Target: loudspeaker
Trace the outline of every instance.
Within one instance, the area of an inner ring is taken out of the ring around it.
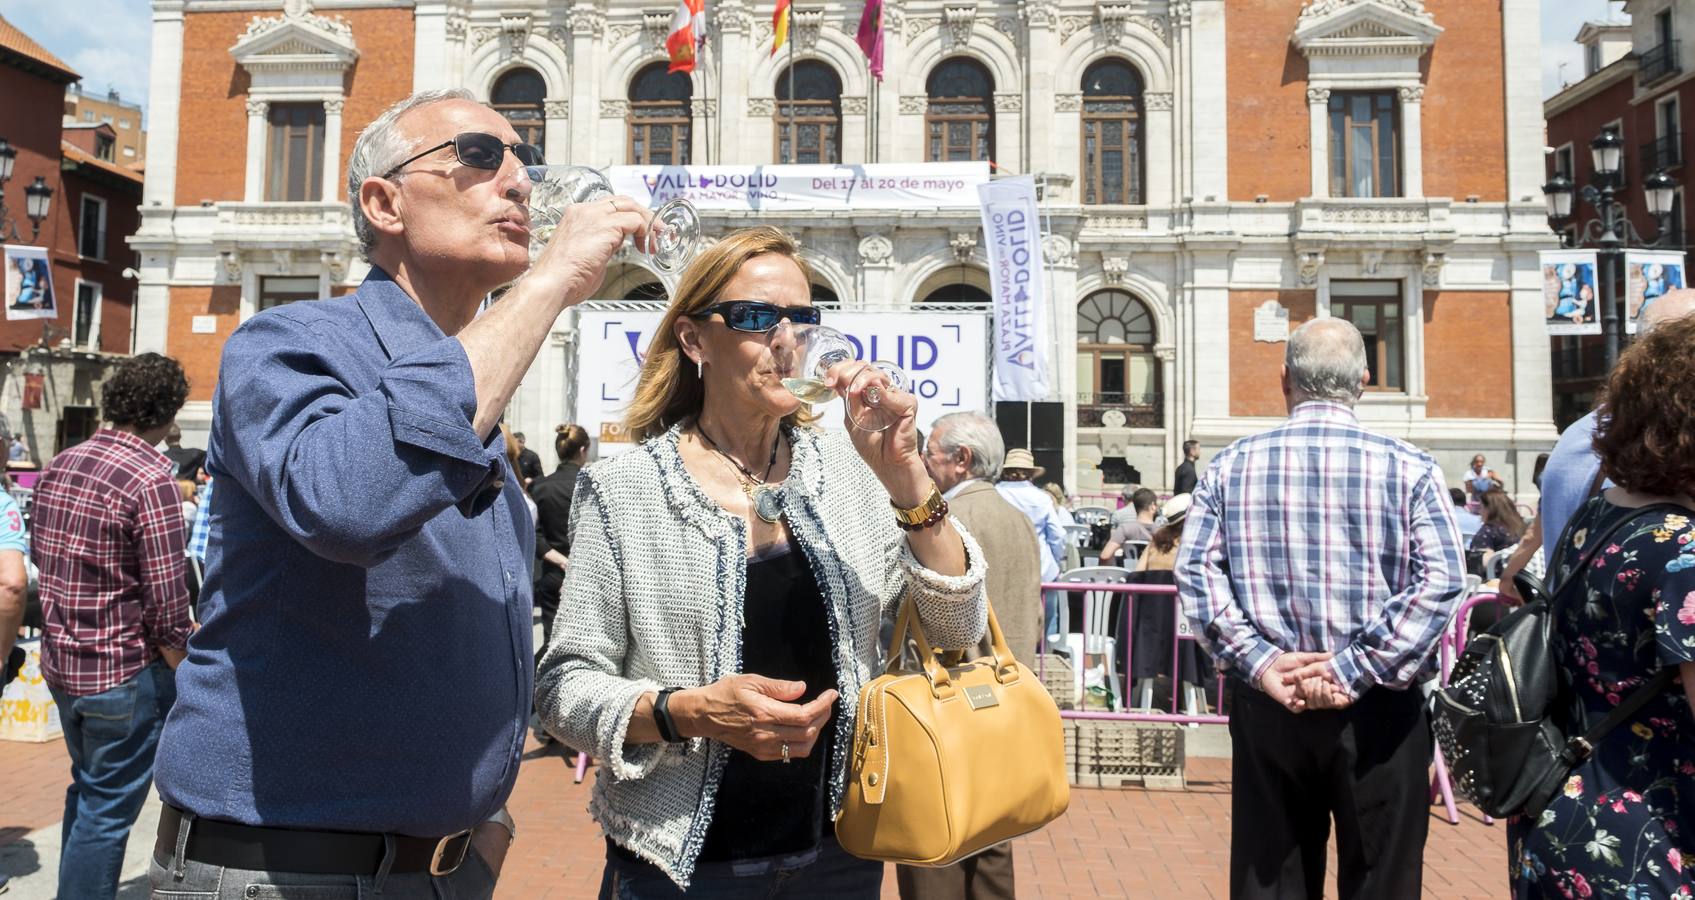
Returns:
[[[1064,404],[1059,402],[1035,402],[1003,401],[995,403],[995,418],[1007,450],[1021,448],[1030,449],[1038,465],[1047,470],[1037,482],[1062,481],[1065,468]]]

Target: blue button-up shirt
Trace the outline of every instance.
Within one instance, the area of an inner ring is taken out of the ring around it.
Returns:
[[[1280,427],[1238,440],[1214,459],[1197,485],[1179,548],[1176,576],[1183,607],[1220,666],[1255,684],[1282,651],[1331,651],[1335,676],[1356,696],[1375,684],[1404,689],[1430,668],[1432,654],[1465,585],[1465,564],[1450,497],[1439,467],[1430,456],[1401,441],[1365,430],[1350,408],[1329,402],[1301,403]]]
[[[208,464],[218,486],[211,501],[202,624],[177,675],[178,696],[159,743],[155,777],[164,800],[203,817],[267,826],[439,836],[472,826],[500,808],[515,782],[533,688],[529,560],[533,555],[533,525],[496,433],[481,441],[472,429],[476,400],[470,363],[460,342],[444,335],[411,298],[378,269],[352,296],[283,306],[253,317],[226,342],[214,405]]]

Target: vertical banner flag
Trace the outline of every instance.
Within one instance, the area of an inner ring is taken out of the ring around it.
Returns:
[[[883,10],[882,0],[867,0],[856,35],[856,42],[867,57],[869,73],[880,83],[883,77],[883,53],[884,49]],[[783,8],[787,8],[787,0],[779,0]]]
[[[706,35],[704,12],[704,0],[679,0],[679,5],[672,22],[671,30],[665,44],[670,60],[669,73],[693,72],[696,62],[697,48],[704,43]]]
[[[1583,251],[1564,250],[1560,251],[1545,251],[1540,254],[1547,331],[1551,335],[1601,334],[1600,305],[1597,253],[1593,250]]]
[[[790,0],[778,0],[773,15],[773,43],[770,55],[774,56],[787,40],[790,20],[790,12],[791,4]]]
[[[10,245],[3,247],[5,319],[9,321],[27,319],[54,319],[58,317],[54,287],[46,249],[42,247]]]
[[[1046,401],[1049,384],[1043,268],[1035,185],[1032,175],[1001,179],[978,186],[991,278],[994,314],[991,347],[994,363],[993,400],[998,401]]]
[[[1685,257],[1683,251],[1628,251],[1625,256],[1625,311],[1627,333],[1637,333],[1642,315],[1652,303],[1670,291],[1686,287],[1688,282],[1685,276]]]

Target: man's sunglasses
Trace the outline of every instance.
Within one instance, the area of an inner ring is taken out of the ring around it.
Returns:
[[[505,153],[509,149],[522,166],[539,166],[545,164],[541,149],[525,143],[504,144],[497,136],[488,133],[466,132],[423,151],[391,168],[382,178],[390,178],[411,163],[447,147],[453,147],[458,161],[469,167],[488,170],[499,170]]]
[[[751,333],[765,333],[776,327],[781,320],[786,319],[797,325],[818,325],[821,320],[821,311],[815,307],[785,307],[762,301],[737,300],[721,302],[708,306],[690,316],[696,319],[705,319],[714,314],[720,314],[731,329]]]

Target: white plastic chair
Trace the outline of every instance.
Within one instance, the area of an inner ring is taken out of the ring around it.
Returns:
[[[1072,660],[1081,704],[1086,688],[1085,675],[1089,667],[1087,656],[1098,655],[1103,656],[1106,679],[1112,710],[1123,710],[1124,698],[1119,695],[1116,644],[1114,634],[1113,602],[1126,595],[1115,592],[1083,590],[1087,633],[1076,635],[1071,634],[1069,601],[1063,592],[1056,592],[1055,602],[1059,603],[1060,632]],[[1130,570],[1119,566],[1094,566],[1074,569],[1059,575],[1060,582],[1083,584],[1127,584],[1130,577]]]

